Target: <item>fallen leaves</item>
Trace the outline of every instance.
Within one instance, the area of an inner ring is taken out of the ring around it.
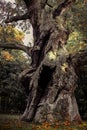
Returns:
[[[68,121],[67,120],[63,122],[57,121],[54,123],[45,122],[41,124],[33,124],[35,123],[31,124],[27,122],[27,123],[22,121],[18,119],[15,119],[11,118],[13,119],[9,118],[11,119],[7,119],[1,120],[0,118],[0,130],[86,130],[87,128],[87,122],[84,122],[81,124],[74,125],[72,124]]]

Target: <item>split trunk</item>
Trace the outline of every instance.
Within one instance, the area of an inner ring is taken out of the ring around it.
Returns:
[[[66,24],[65,26],[66,19],[62,16],[63,9],[66,9],[66,6],[70,3],[66,4],[67,0],[65,0],[65,3],[61,3],[58,7],[53,8],[48,6],[45,2],[38,0],[34,1],[35,0],[32,0],[31,5],[29,2],[29,7],[28,9],[30,14],[31,14],[30,19],[30,21],[33,27],[34,33],[33,31],[34,39],[34,45],[33,49],[34,51],[31,50],[31,54],[32,62],[30,69],[24,74],[22,74],[21,79],[22,82],[27,89],[28,96],[26,109],[24,113],[21,118],[22,120],[39,122],[43,122],[47,121],[49,122],[53,122],[56,120],[60,120],[65,121],[63,120],[74,121],[81,121],[76,100],[74,93],[75,90],[77,86],[77,77],[72,59],[72,58],[67,52],[64,46],[67,42],[68,37],[69,35],[69,31],[65,28]],[[60,19],[60,24],[59,22]],[[27,6],[28,7],[28,3]]]

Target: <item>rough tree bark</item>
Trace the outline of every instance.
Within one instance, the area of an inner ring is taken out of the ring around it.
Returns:
[[[33,51],[32,56],[32,67],[37,69],[33,71],[33,74],[29,78],[29,95],[26,109],[22,117],[23,120],[31,121],[33,120],[36,122],[42,122],[46,121],[53,122],[56,120],[67,120],[72,121],[76,120],[81,121],[80,115],[79,114],[77,105],[74,93],[76,86],[77,77],[73,66],[70,58],[67,54],[63,47],[65,45],[69,35],[68,29],[67,31],[64,26],[58,26],[57,19],[57,18],[61,19],[62,17],[62,24],[65,24],[65,19],[63,16],[63,14],[66,10],[74,1],[75,0],[67,0],[63,1],[58,5],[54,7],[54,10],[51,6],[50,13],[46,8],[47,4],[47,0],[44,1],[40,0],[31,0],[33,1],[29,3],[25,1],[26,4],[28,8],[30,14],[32,14],[30,20],[32,24],[34,31],[34,46],[36,46],[40,49]],[[61,47],[63,50],[63,52],[59,54],[58,52]],[[29,72],[31,74],[33,70],[31,68]]]
[[[32,60],[31,67],[27,70],[21,73],[21,74],[20,78],[23,84],[27,89],[28,98],[27,103],[26,109],[24,113],[21,118],[22,120],[39,122],[43,122],[47,121],[49,122],[53,122],[56,120],[82,121],[79,113],[77,104],[74,93],[75,89],[77,85],[77,77],[75,69],[76,65],[77,65],[78,57],[68,55],[64,47],[67,41],[69,35],[69,31],[64,27],[66,22],[64,16],[63,18],[63,13],[72,5],[75,0],[62,0],[60,3],[56,2],[56,4],[53,8],[50,4],[49,6],[48,0],[24,0],[25,3],[28,9],[27,18],[29,18],[34,30],[33,34],[34,36],[34,46],[29,53],[29,55],[31,51],[31,56]],[[24,15],[19,18],[16,17],[12,19],[7,21],[8,22],[16,21],[20,19],[25,19],[25,15]],[[61,19],[62,22],[59,26],[57,22],[59,20],[57,19]]]

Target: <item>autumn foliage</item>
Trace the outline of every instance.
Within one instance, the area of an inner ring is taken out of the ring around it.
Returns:
[[[5,27],[0,26],[0,41],[4,43],[2,44],[7,43],[21,43],[24,37],[24,33],[21,31],[20,31],[11,25],[9,25]]]
[[[41,124],[25,123],[27,122],[19,121],[21,120],[17,118],[19,117],[15,116],[6,116],[6,119],[2,120],[0,119],[2,122],[0,125],[0,130],[12,130],[10,129],[15,130],[86,130],[87,128],[87,123],[85,122],[84,122],[80,124],[72,124],[68,121],[63,122],[57,121],[55,123],[51,123],[45,122]],[[9,119],[7,118],[9,117]]]

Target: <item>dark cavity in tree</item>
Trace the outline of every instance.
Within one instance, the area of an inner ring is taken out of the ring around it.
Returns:
[[[52,75],[55,69],[56,68],[51,68],[47,66],[43,66],[43,69],[40,75],[40,79],[38,80],[38,84],[41,88],[41,89],[45,91],[46,88],[52,79]]]

